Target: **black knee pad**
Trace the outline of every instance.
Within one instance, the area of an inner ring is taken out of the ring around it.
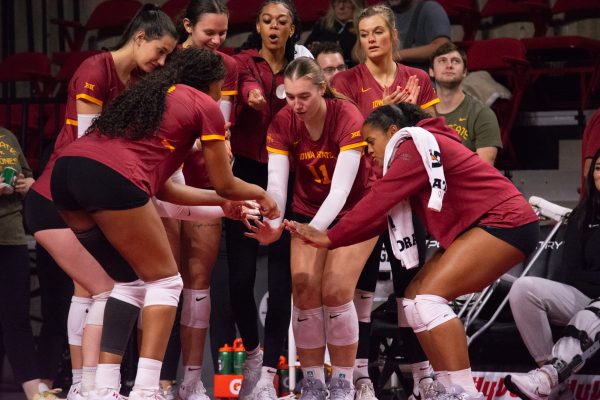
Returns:
[[[100,229],[97,226],[92,229],[87,231],[75,234],[78,239],[87,251],[99,262],[102,267],[112,279],[118,282],[133,282],[139,278],[128,263],[114,247],[110,243]]]
[[[140,312],[140,308],[133,305],[109,296],[105,309],[103,327],[101,339],[101,351],[123,356],[127,347],[130,337]]]

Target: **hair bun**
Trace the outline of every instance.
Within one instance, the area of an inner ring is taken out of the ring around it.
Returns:
[[[160,7],[157,5],[153,3],[147,3],[143,5],[141,9],[142,12],[151,11],[160,11]]]

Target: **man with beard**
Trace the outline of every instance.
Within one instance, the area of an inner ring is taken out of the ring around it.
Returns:
[[[493,165],[498,151],[502,146],[499,127],[496,116],[492,110],[477,99],[463,91],[462,82],[467,74],[467,59],[464,52],[451,42],[447,42],[439,47],[432,55],[429,74],[435,81],[436,89],[440,102],[435,107],[437,115],[445,117],[446,123],[456,131],[465,146],[478,154],[484,160]]]
[[[443,7],[435,1],[417,0],[387,0],[396,17],[396,26],[398,30],[398,37],[401,43],[400,60],[403,64],[422,69],[427,71],[428,64],[433,52],[441,45],[449,41],[451,31],[449,19]]]

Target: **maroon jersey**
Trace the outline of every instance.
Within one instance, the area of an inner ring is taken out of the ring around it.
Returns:
[[[339,73],[334,76],[332,83],[334,90],[352,99],[358,106],[365,118],[375,109],[383,105],[383,88],[375,79],[365,64],[360,64],[350,69]],[[404,87],[411,76],[416,75],[419,81],[421,87],[417,102],[424,109],[432,106],[440,102],[431,83],[429,76],[422,70],[406,66],[398,62],[396,75],[391,87],[395,89],[398,86]]]
[[[47,199],[52,200],[50,189],[50,179],[52,170],[60,151],[67,145],[77,139],[77,118],[76,101],[80,100],[95,104],[104,108],[105,106],[124,91],[126,87],[119,78],[110,52],[104,52],[88,58],[81,64],[73,76],[69,84],[65,116],[66,120],[56,140],[53,152],[43,172],[31,188]],[[133,74],[131,82],[135,82],[138,78],[137,74]]]
[[[182,170],[185,180],[186,185],[203,189],[212,189],[213,186],[208,175],[208,172],[206,168],[206,163],[201,149],[195,150],[189,153],[185,159]]]
[[[268,129],[267,140],[267,150],[271,152],[290,156],[296,172],[292,210],[307,216],[314,216],[329,193],[338,155],[343,151],[353,149],[361,150],[367,143],[363,141],[360,131],[363,121],[362,117],[356,106],[347,101],[336,99],[326,99],[327,110],[322,135],[318,140],[311,139],[304,123],[295,115],[290,106],[286,106],[276,115]],[[364,157],[361,157],[361,163],[351,191],[340,215],[344,214],[356,204],[361,197],[366,194],[369,172],[365,165]]]
[[[97,132],[93,132],[74,142],[62,151],[60,156],[79,156],[95,160],[115,170],[151,196],[154,196],[164,183],[181,165],[198,136],[204,141],[211,140],[225,140],[224,119],[216,102],[209,96],[189,86],[178,84],[170,88],[166,102],[166,110],[159,128],[152,136],[139,140],[130,140],[122,138],[110,138]]]
[[[222,59],[226,72],[224,81],[221,92],[221,96],[236,96],[238,93],[238,68],[237,63],[234,58],[228,55],[217,50],[216,53],[220,55]]]
[[[373,184],[369,193],[343,218],[328,233],[333,248],[363,241],[384,232],[387,225],[387,214],[391,208],[404,199],[409,199],[412,208],[424,224],[427,231],[433,235],[443,248],[447,248],[459,234],[476,224],[511,228],[539,220],[531,207],[511,182],[503,176],[492,166],[461,144],[460,140],[453,130],[445,125],[444,118],[427,118],[417,124],[433,134],[439,145],[447,187],[447,191],[444,197],[441,213],[428,209],[428,202],[432,191],[428,176],[421,157],[412,140],[407,140],[399,145],[389,169],[381,179]]]
[[[233,57],[238,61],[239,75],[239,96],[236,101],[235,112],[235,122],[231,129],[231,138],[232,152],[236,155],[264,163],[268,162],[268,156],[266,148],[266,135],[267,129],[276,113],[286,105],[286,99],[279,99],[276,95],[276,89],[284,82],[283,70],[274,75],[269,65],[255,49],[243,51]],[[254,89],[259,89],[267,103],[263,110],[259,111],[250,107],[247,102],[249,92]]]

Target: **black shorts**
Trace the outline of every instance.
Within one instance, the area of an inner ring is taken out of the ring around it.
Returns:
[[[149,201],[149,195],[113,169],[97,161],[83,157],[60,157],[54,167],[51,180],[51,190],[54,202],[59,210],[77,211],[82,210],[92,213],[101,210],[123,210],[141,207]]]
[[[34,234],[39,231],[54,229],[67,229],[68,227],[59,214],[57,209],[52,201],[49,200],[34,190],[29,190],[24,200],[24,219],[26,228],[29,233]]]
[[[295,212],[290,212],[290,219],[301,223],[306,224],[310,223],[314,217],[315,216],[309,216]],[[339,221],[341,219],[337,218],[329,225],[328,229],[330,229],[336,225]]]
[[[530,255],[535,249],[539,241],[539,221],[535,221],[518,227],[510,228],[494,227],[490,226],[478,225],[477,226],[497,238],[504,241],[523,252],[526,257]]]

